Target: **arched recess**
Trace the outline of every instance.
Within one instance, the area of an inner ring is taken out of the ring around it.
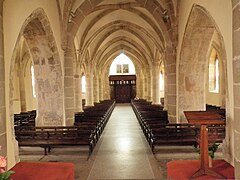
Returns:
[[[32,59],[31,55],[29,51],[29,47],[28,47],[24,38],[22,37],[18,43],[17,51],[17,55],[15,58],[15,64],[13,72],[13,76],[12,78],[14,82],[13,83],[14,87],[12,88],[14,89],[13,96],[14,101],[13,102],[14,113],[27,112],[27,111],[36,110],[36,100],[33,95],[32,79],[31,75],[32,75],[31,69],[32,63]]]
[[[205,74],[208,70],[209,55],[214,39],[214,35],[217,35],[220,42],[221,52],[223,63],[226,63],[226,54],[223,39],[214,21],[208,12],[203,8],[197,5],[194,5],[189,16],[188,23],[186,27],[180,56],[179,67],[179,115],[181,121],[185,119],[183,112],[185,110],[205,110],[205,101],[206,103],[205,94],[205,88],[207,77]],[[224,72],[226,76],[226,68]]]
[[[24,38],[29,48],[29,52],[30,52],[35,74],[36,89],[37,99],[37,112],[36,125],[41,126],[51,126],[62,125],[64,124],[63,111],[63,95],[62,76],[60,59],[54,37],[47,17],[43,9],[39,8],[32,12],[32,13],[25,21],[20,31],[14,50],[11,62],[10,75],[10,111],[11,109],[10,115],[13,115],[13,84],[14,67],[18,51],[19,53],[19,44],[21,39]]]
[[[179,118],[181,122],[187,121],[184,115],[184,111],[189,110],[205,110],[206,100],[206,86],[208,83],[208,66],[210,55],[212,48],[217,41],[218,45],[219,58],[223,64],[223,76],[225,80],[225,89],[228,89],[226,63],[227,63],[225,46],[223,38],[215,22],[207,10],[202,7],[198,5],[194,4],[190,13],[184,36],[180,57],[179,66],[179,85],[178,89],[179,91],[178,108]],[[227,121],[226,136],[223,147],[224,155],[227,160],[231,154],[231,144],[229,136],[232,136],[232,128],[230,122]],[[228,112],[228,107],[229,99],[227,91],[225,96],[226,104],[226,112]]]
[[[227,85],[226,87],[227,82],[226,77],[227,79],[226,68],[226,60],[225,56],[223,52],[224,51],[223,48],[225,47],[221,47],[221,44],[219,44],[220,42],[215,33],[214,37],[211,43],[211,46],[207,55],[207,58],[209,61],[208,65],[207,63],[208,69],[206,74],[205,72],[207,82],[206,83],[206,90],[205,88],[206,96],[206,104],[215,105],[224,108],[226,107],[226,91]],[[216,56],[217,58],[219,63],[218,68],[219,73],[218,82],[219,87],[218,92],[211,92],[209,88],[209,66],[214,63],[215,66],[215,64]]]

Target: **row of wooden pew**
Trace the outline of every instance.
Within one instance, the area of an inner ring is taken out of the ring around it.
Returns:
[[[43,126],[45,127],[38,127],[29,125],[23,126],[24,125],[15,126],[15,136],[19,146],[35,146],[44,148],[45,156],[53,147],[70,146],[89,146],[89,155],[91,154],[110,116],[113,110],[115,105],[115,101],[102,101],[102,102],[94,106],[83,112],[75,114],[75,124],[72,126],[60,126],[52,127],[54,126],[49,127]],[[96,112],[101,112],[98,116]]]
[[[226,112],[225,108],[223,108],[219,106],[212,105],[206,104],[206,111],[212,111],[216,112],[221,115],[225,120],[226,118]]]
[[[144,100],[132,100],[131,104],[140,125],[149,144],[154,154],[155,146],[172,145],[172,146],[179,145],[192,145],[196,147],[199,141],[199,137],[200,127],[196,125],[187,123],[174,123],[168,124],[167,116],[167,112],[162,110],[162,107],[157,107],[156,105],[152,105],[151,103]],[[213,143],[221,143],[225,136],[225,125],[212,125],[208,127],[209,135],[209,140]]]
[[[22,112],[18,114],[14,114],[14,126],[35,126],[36,110],[31,110],[33,111],[23,112]]]

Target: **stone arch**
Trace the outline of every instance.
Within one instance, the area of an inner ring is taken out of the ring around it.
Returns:
[[[100,42],[104,40],[108,35],[117,31],[121,29],[130,33],[138,37],[140,36],[140,34],[136,32],[140,32],[139,31],[142,33],[152,41],[162,52],[164,51],[162,46],[161,43],[157,42],[157,40],[148,32],[143,28],[135,24],[120,20],[106,24],[95,32],[84,45],[82,51],[83,51],[82,53],[83,55],[91,43],[95,40],[96,36],[103,31],[106,31],[104,34],[104,35],[101,41]],[[108,31],[105,30],[107,29],[110,31]],[[141,37],[138,39],[142,39]]]
[[[36,87],[37,93],[37,112],[36,125],[46,126],[57,125],[64,125],[63,110],[63,94],[62,75],[60,58],[57,49],[56,43],[50,25],[48,18],[43,9],[39,8],[32,12],[27,18],[23,24],[18,36],[11,60],[10,75],[9,74],[10,80],[10,115],[13,123],[13,100],[12,96],[13,90],[12,78],[14,69],[15,60],[17,56],[18,49],[18,45],[21,39],[24,38],[29,48],[35,72]],[[45,75],[49,74],[49,76]]]
[[[206,99],[205,94],[206,89],[205,87],[207,78],[205,74],[208,66],[208,59],[211,47],[213,43],[212,41],[214,33],[217,32],[220,44],[221,50],[221,59],[226,62],[226,53],[223,38],[214,20],[206,9],[198,5],[194,4],[190,13],[186,28],[185,30],[180,57],[179,66],[179,115],[180,121],[185,121],[185,117],[182,111],[189,110],[205,110]],[[226,77],[226,69],[224,73]]]
[[[174,11],[174,7],[173,2],[164,2],[160,3],[157,1],[148,1],[136,0],[134,7],[137,6],[144,8],[149,12],[156,21],[161,30],[164,35],[164,41],[163,43],[165,48],[164,50],[163,59],[166,60],[166,79],[170,79],[172,80],[166,81],[165,95],[165,107],[168,111],[169,117],[170,122],[176,122],[176,56],[177,34],[177,23]],[[75,9],[74,14],[70,16],[74,1],[69,1],[69,4],[65,4],[64,11],[64,20],[63,24],[67,26],[63,28],[65,31],[63,39],[64,48],[65,52],[65,64],[69,65],[69,67],[64,67],[65,70],[70,68],[72,66],[74,57],[73,56],[74,50],[73,46],[75,37],[78,30],[85,18],[99,8],[100,4],[104,0],[86,0],[81,3],[81,5]],[[66,117],[67,121],[73,118],[73,108],[65,104]],[[65,88],[65,99],[73,99],[73,90]],[[69,75],[68,77],[64,76],[64,81],[68,81],[73,87],[73,78],[69,77],[74,75]],[[164,20],[163,13],[166,9],[169,16],[170,17]],[[130,5],[127,3],[119,6],[119,8],[122,8]],[[148,97],[151,99],[151,96]]]
[[[220,42],[218,42],[212,41],[208,52],[207,55],[207,60],[209,60],[212,52],[214,48],[214,50],[218,56],[219,64],[219,68],[221,72],[220,77],[220,88],[221,100],[221,106],[224,108],[226,108],[226,102],[228,97],[227,90],[228,85],[227,76],[227,63],[225,49],[223,43],[222,45],[221,40],[219,40]],[[208,78],[208,73],[204,73],[206,74],[205,80],[206,78],[206,82],[207,81],[209,77]],[[208,67],[209,63],[206,63],[206,67],[208,71]],[[209,90],[207,85],[206,87],[206,91]]]

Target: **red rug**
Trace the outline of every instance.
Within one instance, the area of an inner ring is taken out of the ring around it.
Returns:
[[[11,177],[12,180],[74,180],[74,164],[70,163],[54,162],[18,162],[11,170],[15,171],[15,172]]]
[[[200,165],[200,161],[198,160],[175,160],[177,161],[172,161],[167,163],[167,178],[177,180],[187,180],[199,169]],[[217,172],[223,175],[229,179],[234,179],[234,167],[230,165],[230,164],[223,160],[214,160],[212,169]],[[215,178],[210,176],[205,175],[194,179],[199,180],[213,180],[217,178]]]

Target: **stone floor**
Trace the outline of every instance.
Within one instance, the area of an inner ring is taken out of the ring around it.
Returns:
[[[43,149],[39,148],[20,148],[20,157],[21,161],[33,161],[56,162],[71,162],[75,164],[75,179],[80,180],[91,179],[162,179],[166,178],[166,162],[177,159],[198,159],[198,154],[194,148],[185,146],[181,147],[177,146],[172,147],[166,146],[156,148],[156,153],[153,155],[148,144],[147,143],[135,116],[129,104],[117,104],[101,137],[91,156],[88,158],[88,149],[84,147],[65,147],[55,148],[46,156],[43,155]],[[221,157],[222,153],[218,152],[216,157]]]

